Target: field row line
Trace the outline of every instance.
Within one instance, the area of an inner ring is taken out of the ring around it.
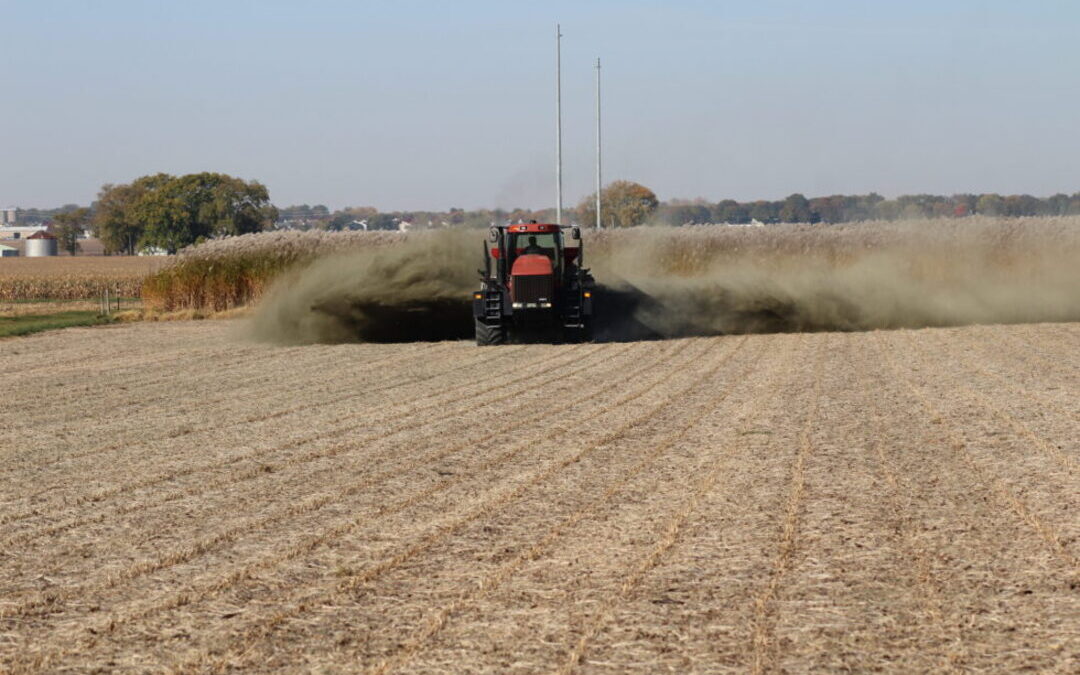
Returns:
[[[1024,354],[1041,363],[1043,368],[1049,371],[1057,371],[1064,365],[1071,365],[1069,356],[1075,357],[1075,349],[1068,345],[1061,345],[1065,348],[1064,353],[1044,351],[1045,345],[1045,339],[1037,340],[1027,340],[1021,341],[1013,331],[1003,331],[1002,335],[1004,339],[1020,346]],[[1052,339],[1059,338],[1061,334],[1058,330],[1050,333]],[[1024,326],[1028,331],[1033,330],[1034,326]],[[1064,333],[1073,334],[1067,327]]]
[[[320,431],[298,440],[292,440],[269,449],[257,449],[222,460],[158,475],[132,483],[120,484],[77,499],[74,504],[62,504],[60,510],[98,503],[111,498],[204,472],[216,472],[231,466],[284,450],[296,449],[313,443],[343,436],[352,431],[376,424],[376,420],[365,419],[342,427]],[[400,424],[360,439],[353,439],[324,450],[315,450],[285,463],[282,467],[333,456],[353,448],[357,444],[382,440],[406,430],[414,431],[418,428],[409,422]],[[433,402],[425,405],[408,409],[398,416],[411,415],[460,399],[460,391],[473,385],[470,383],[451,390],[423,397]],[[175,494],[180,496],[162,496],[155,505],[181,498],[201,494],[210,486],[232,485],[237,476],[229,475]],[[595,349],[575,363],[573,353],[561,359],[535,365],[542,367],[555,363],[554,369],[547,367],[547,373],[557,373],[563,368],[576,365],[597,354],[599,350]],[[18,513],[0,516],[0,526],[43,514],[38,507]],[[475,404],[467,403],[442,415],[425,421],[423,426],[431,426],[461,414],[462,410],[474,409]],[[530,369],[525,375],[519,374],[508,381],[499,383],[482,390],[480,394],[499,388],[520,384],[533,376]],[[126,512],[148,508],[146,503],[121,507]],[[248,471],[250,478],[266,472],[263,465]],[[544,382],[559,379],[563,375],[552,374]],[[66,526],[51,526],[60,528],[53,533],[71,528]],[[48,527],[43,532],[50,533]]]
[[[446,369],[428,377],[418,376],[402,381],[399,376],[393,375],[377,380],[375,384],[392,383],[373,388],[355,387],[362,390],[333,399],[325,399],[238,419],[212,426],[205,426],[187,435],[194,436],[216,433],[224,430],[279,418],[327,405],[335,405],[351,400],[408,386],[433,378],[441,378],[484,361],[481,354],[465,363]],[[114,441],[105,445],[74,453],[66,453],[52,461],[33,467],[39,471],[63,462],[103,454],[115,450],[131,451],[133,446],[125,441]],[[409,357],[407,355],[397,355],[364,362],[358,366],[364,369]],[[147,447],[159,441],[173,437],[172,431],[138,443],[134,448]],[[20,471],[26,471],[25,467],[14,467],[0,471],[0,475]],[[236,399],[236,390],[231,390],[228,394],[214,402]],[[295,398],[299,392],[294,388],[289,389],[289,398]],[[266,380],[280,380],[280,375],[268,375]],[[501,360],[512,354],[501,354],[494,358]],[[160,400],[170,400],[171,395],[163,395]],[[315,439],[322,437],[316,434]]]
[[[385,517],[404,511],[431,496],[466,482],[473,476],[462,475],[458,477],[441,481],[391,506],[384,506],[375,513],[352,517],[344,523],[327,529],[272,556],[250,563],[242,568],[203,586],[198,592],[190,589],[180,592],[164,603],[122,616],[113,616],[104,623],[103,629],[112,630],[119,625],[146,618],[159,612],[202,601],[225,590],[243,579],[251,578],[257,571],[274,567],[308,553],[349,533],[364,525],[369,525]],[[584,416],[570,424],[554,425],[554,438],[580,430],[582,423],[601,417],[613,409],[631,402],[644,395],[660,382],[674,376],[674,369],[664,373],[659,380],[603,406],[595,406]],[[505,452],[482,463],[473,473],[485,472],[503,465],[531,446],[531,442],[525,441],[516,444]],[[422,548],[411,547],[408,555],[394,557],[394,565],[400,564],[436,541],[450,535],[450,531],[443,531],[436,537],[429,537]],[[568,403],[561,409],[568,409],[599,394],[620,387],[622,382],[611,382],[598,390]],[[629,375],[634,376],[669,362],[675,353],[662,355]],[[689,343],[683,342],[674,353],[684,351]],[[506,497],[507,502],[514,498],[512,494]],[[697,357],[692,354],[690,362]],[[478,512],[471,520],[480,516]]]
[[[690,495],[680,508],[676,509],[660,530],[661,534],[651,548],[622,574],[622,580],[613,596],[599,608],[581,630],[581,634],[560,667],[554,671],[561,675],[569,675],[581,662],[589,644],[613,618],[617,607],[628,599],[652,570],[656,568],[677,544],[688,520],[698,509],[702,501],[713,489],[725,469],[730,469],[731,456],[741,434],[735,431],[735,437],[730,439],[695,485]],[[788,365],[792,359],[794,350],[789,342],[784,359],[772,358],[768,372],[759,375],[754,379],[772,383],[775,372]],[[734,419],[742,418],[749,411],[754,411],[748,420],[756,420],[763,412],[757,396],[745,400],[737,413],[730,415]],[[714,397],[712,408],[718,406],[726,394]],[[745,420],[741,427],[754,426]]]
[[[538,559],[565,534],[591,515],[599,507],[609,501],[635,478],[659,460],[661,456],[686,436],[699,420],[702,415],[691,413],[688,417],[689,421],[657,443],[634,465],[620,477],[608,485],[605,490],[548,530],[548,532],[530,547],[481,580],[477,585],[464,591],[453,601],[427,616],[420,627],[392,653],[368,671],[374,674],[381,674],[404,665],[444,629],[454,615],[496,589],[522,569],[525,565]],[[694,389],[710,379],[719,371],[721,363],[714,366],[658,408],[665,408],[677,400],[681,400]],[[703,411],[731,393],[731,387],[724,387],[718,395],[709,399],[705,406],[699,406]],[[753,359],[739,382],[745,382],[757,359]]]
[[[52,461],[39,464],[32,468],[42,470],[63,462],[87,457],[119,449],[130,450],[133,446],[125,440],[114,440],[106,444],[75,453],[65,452]],[[290,410],[265,413],[247,418],[234,419],[222,424],[206,426],[192,434],[200,435],[234,427],[265,419],[273,419]],[[407,358],[412,354],[398,354],[365,360],[353,366],[350,371],[361,370]],[[216,406],[220,402],[239,400],[239,390],[233,386],[225,395],[205,401],[204,405]],[[257,388],[262,383],[280,383],[280,373],[261,375],[254,379],[249,386]],[[172,392],[151,399],[141,398],[134,399],[144,408],[157,401],[171,402],[176,398]],[[140,442],[136,447],[143,447],[158,441],[171,438],[176,435],[170,431]],[[8,466],[0,470],[0,475],[21,471],[26,471],[28,467],[18,466]],[[169,372],[155,383],[161,389],[161,382],[175,380],[176,372]],[[313,402],[296,407],[296,412],[323,404],[321,402]],[[295,385],[288,390],[289,397],[294,398],[299,394]],[[109,378],[111,387],[115,387],[117,383],[114,378]],[[85,419],[89,414],[82,408],[80,413]],[[171,392],[175,390],[175,387],[163,387]],[[380,381],[389,381],[394,378],[384,378]],[[80,398],[87,398],[84,394],[80,393]],[[308,384],[319,382],[315,380]]]
[[[754,600],[754,616],[752,623],[753,660],[751,670],[756,675],[766,671],[774,659],[774,637],[776,618],[775,599],[781,582],[792,566],[798,542],[799,526],[805,493],[805,464],[813,449],[812,437],[820,410],[822,385],[829,335],[825,334],[820,340],[818,353],[815,359],[811,401],[798,438],[798,447],[790,481],[790,488],[778,545],[778,550],[768,582]]]
[[[364,584],[399,566],[440,542],[444,541],[469,525],[516,501],[532,488],[547,482],[561,471],[577,463],[600,448],[609,445],[655,417],[674,404],[676,397],[672,396],[640,416],[621,424],[619,428],[606,433],[598,440],[588,444],[560,460],[553,462],[533,473],[528,479],[488,500],[471,511],[436,530],[399,552],[370,567],[364,569],[339,584],[338,591],[354,591]],[[613,401],[605,410],[597,411],[596,417],[600,417],[612,409],[624,406],[641,397],[685,371],[683,367],[661,359],[649,367],[665,366],[660,377],[634,392]],[[252,627],[233,640],[234,646],[238,641],[250,642],[251,637],[258,634],[269,634],[273,628],[291,617],[310,609],[295,605]],[[746,342],[745,337],[720,359],[710,373],[716,373]],[[580,425],[575,424],[559,430],[564,433],[580,431]],[[695,378],[688,390],[706,378],[707,374]],[[692,355],[688,363],[697,361],[700,355]],[[625,384],[621,380],[612,385],[619,386]],[[185,668],[194,666],[189,662]]]
[[[1020,394],[1040,408],[1049,408],[1067,418],[1077,419],[1077,413],[1068,411],[1057,402],[1049,397],[1035,393],[1010,379],[979,365],[963,352],[952,351],[949,356],[959,360],[966,366],[972,370],[990,378]],[[942,348],[947,348],[946,344],[942,344]]]
[[[966,385],[956,382],[951,386],[966,393],[970,399],[976,399],[982,407],[1008,424],[1016,433],[1027,437],[1041,449],[1044,454],[1061,464],[1069,476],[1074,477],[1075,467],[1073,460],[1061,451],[1057,446],[1038,435],[1026,424],[1000,407],[995,405],[982,393]],[[939,343],[941,349],[970,369],[983,374],[988,375],[1023,395],[1041,407],[1051,407],[1052,405],[1035,397],[1026,390],[975,364],[964,353],[953,351],[949,353],[946,346]],[[919,350],[908,334],[906,338],[912,349]],[[1058,406],[1057,410],[1068,417],[1074,418]]]
[[[969,468],[986,484],[990,485],[993,491],[1004,504],[1008,506],[1021,521],[1030,526],[1055,556],[1061,559],[1068,567],[1071,575],[1075,576],[1080,568],[1080,561],[1065,548],[1054,528],[1032,513],[1030,509],[999,477],[988,472],[984,466],[977,461],[965,442],[947,422],[941,426],[948,443],[948,447],[958,454]],[[882,343],[882,338],[875,333],[877,344],[883,360],[887,364],[894,375],[922,406],[933,419],[939,419],[944,422],[947,418],[932,402],[923,390],[902,373]]]
[[[940,664],[941,672],[958,672],[961,666],[967,659],[967,649],[956,629],[945,621],[943,610],[945,605],[939,585],[931,568],[929,555],[916,534],[918,528],[899,495],[903,489],[893,461],[885,452],[886,429],[883,420],[883,411],[876,395],[869,390],[867,373],[861,368],[857,368],[862,400],[868,401],[872,409],[873,429],[872,447],[885,483],[889,488],[887,498],[894,527],[900,538],[900,545],[914,565],[916,583],[921,591],[917,596],[919,603],[932,620],[936,630],[944,636],[950,636],[948,641],[957,646],[958,652],[946,654],[944,663]],[[885,378],[878,375],[881,388],[886,386]]]
[[[78,375],[83,375],[87,364],[97,364],[101,356],[100,349],[96,346],[75,353],[65,360],[56,360],[60,357],[56,350],[48,350],[54,358],[45,364],[35,359],[27,359],[21,355],[19,359],[10,360],[25,367],[10,369],[11,376],[28,375],[32,376],[40,372],[57,373],[65,370],[76,371]],[[155,349],[139,355],[124,353],[122,367],[135,372],[165,364],[189,360],[194,361],[214,355],[231,356],[237,352],[224,352],[206,347],[195,349],[186,349],[182,352],[171,351],[163,356],[160,345],[156,345]],[[45,337],[55,337],[55,335],[43,335],[35,338],[39,340]],[[8,359],[0,360],[0,366],[5,366]],[[20,378],[17,379],[37,379],[36,377]],[[70,364],[82,364],[81,368]],[[251,347],[244,351],[255,351]],[[5,369],[5,375],[10,372]]]
[[[205,538],[185,549],[177,550],[153,560],[135,564],[119,573],[111,575],[104,584],[105,588],[113,588],[125,581],[191,560],[237,538],[246,532],[261,529],[294,516],[319,510],[323,507],[359,493],[386,480],[414,471],[455,452],[459,452],[477,442],[483,442],[530,424],[531,420],[523,419],[513,424],[500,427],[481,440],[470,439],[428,455],[402,467],[382,472],[357,483],[352,483],[345,489],[332,492],[325,492],[298,503],[291,504],[272,514],[257,518]],[[31,598],[0,613],[0,617],[24,614],[40,606],[53,606],[61,597],[67,597],[85,588],[74,587],[61,594],[57,592],[46,594],[43,599]],[[568,408],[590,398],[592,393],[563,404]],[[682,343],[676,349],[683,350],[688,343]],[[560,379],[556,374],[551,380]]]

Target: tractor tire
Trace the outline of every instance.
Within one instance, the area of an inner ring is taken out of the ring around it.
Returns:
[[[475,320],[475,332],[476,344],[479,346],[487,346],[504,344],[506,340],[506,335],[503,326],[491,326],[479,320]]]

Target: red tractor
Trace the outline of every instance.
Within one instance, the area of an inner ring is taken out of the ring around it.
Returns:
[[[481,272],[481,289],[474,293],[473,304],[477,345],[495,345],[513,341],[583,342],[592,340],[592,305],[595,282],[588,270],[582,267],[582,243],[580,227],[533,223],[492,226],[484,251],[485,268]]]

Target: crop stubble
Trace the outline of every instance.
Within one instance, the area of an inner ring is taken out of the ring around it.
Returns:
[[[102,669],[455,671],[459,670],[586,671],[964,670],[981,668],[1068,671],[1080,656],[1076,456],[1078,434],[1076,325],[1068,324],[840,334],[765,335],[580,346],[524,346],[479,350],[464,343],[274,347],[237,343],[228,325],[177,323],[73,330],[26,339],[0,358],[15,371],[6,393],[42,416],[12,417],[0,435],[0,670]]]

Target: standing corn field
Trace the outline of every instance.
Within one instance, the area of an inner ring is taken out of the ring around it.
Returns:
[[[105,286],[118,292],[124,297],[138,297],[144,279],[164,264],[160,258],[144,257],[118,257],[107,257],[7,258],[0,262],[0,301],[65,300],[97,299]]]

